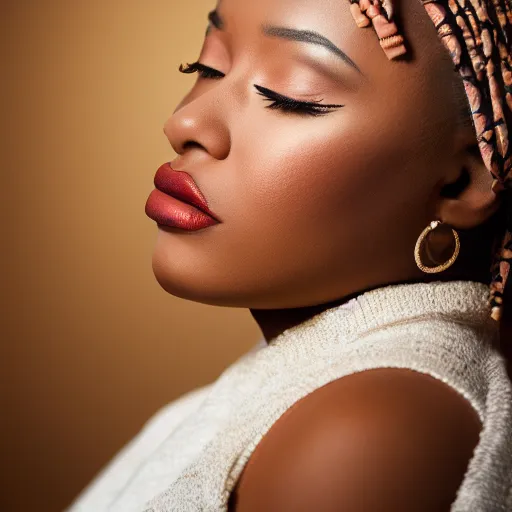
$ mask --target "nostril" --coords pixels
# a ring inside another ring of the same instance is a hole
[[[182,150],[184,151],[188,149],[192,149],[197,148],[202,149],[204,150],[205,148],[200,144],[195,141],[189,140],[190,141],[186,141],[182,146]]]

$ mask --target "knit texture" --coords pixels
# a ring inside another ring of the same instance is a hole
[[[227,512],[228,499],[245,465],[259,442],[277,420],[296,402],[316,389],[343,376],[375,368],[407,368],[432,376],[443,381],[464,396],[477,412],[483,424],[480,439],[452,507],[451,512],[512,512],[512,387],[506,372],[506,364],[496,347],[497,326],[489,317],[489,286],[469,281],[393,285],[371,290],[285,331],[267,345],[264,341],[227,368],[214,383],[186,395],[161,411],[76,500],[68,512],[194,512]]]

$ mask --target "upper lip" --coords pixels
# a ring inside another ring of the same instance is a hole
[[[183,171],[174,170],[168,161],[158,169],[154,178],[154,184],[157,189],[175,198],[192,205],[208,215],[219,221],[218,217],[210,209],[206,199],[190,174]]]

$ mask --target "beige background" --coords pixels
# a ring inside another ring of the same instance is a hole
[[[150,265],[157,227],[143,212],[157,166],[175,156],[162,130],[164,122],[196,77],[177,73],[178,64],[198,58],[208,11],[216,2],[204,0],[43,1],[2,2],[1,25],[1,156],[2,180],[0,203],[2,226],[2,338],[0,358],[1,452],[0,511],[60,511],[123,444],[129,440],[158,408],[189,390],[215,379],[222,370],[259,340],[260,332],[248,311],[200,305],[170,296],[158,286]]]

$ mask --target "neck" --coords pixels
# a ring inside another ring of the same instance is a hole
[[[250,309],[251,314],[258,325],[267,343],[269,343],[286,330],[302,323],[326,310],[343,304],[355,297],[374,289],[390,285],[409,284],[420,282],[465,280],[481,282],[488,284],[486,280],[474,274],[464,272],[453,274],[445,272],[444,275],[438,274],[424,274],[420,277],[416,277],[404,280],[383,283],[362,289],[350,294],[345,295],[336,299],[325,303],[293,308],[265,309]]]
[[[304,322],[316,315],[321,313],[326,310],[343,304],[355,297],[366,292],[392,283],[386,283],[373,286],[348,294],[325,303],[293,308],[267,309],[250,309],[251,314],[258,325],[267,343],[269,343],[287,329],[291,328]],[[404,284],[418,281],[416,280],[404,280],[392,284]]]

